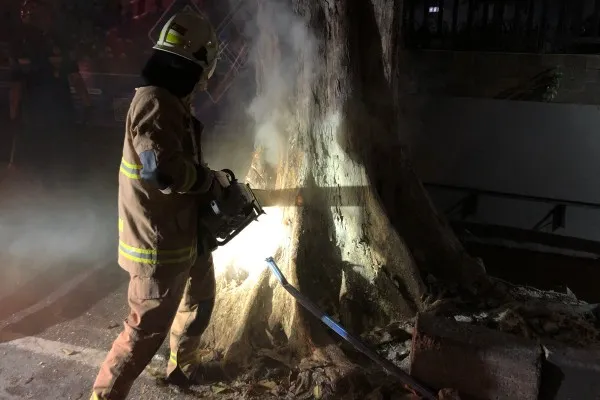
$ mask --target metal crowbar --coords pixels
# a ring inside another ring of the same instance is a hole
[[[268,257],[266,261],[270,269],[273,274],[283,287],[287,291],[305,308],[341,337],[352,345],[356,349],[362,353],[384,369],[387,373],[395,377],[404,384],[414,390],[425,399],[430,400],[437,400],[438,398],[434,392],[418,382],[408,374],[388,360],[378,354],[367,346],[359,339],[348,332],[339,324],[324,313],[309,299],[288,282],[272,257]]]

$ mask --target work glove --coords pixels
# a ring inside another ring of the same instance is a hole
[[[223,197],[224,189],[219,182],[217,178],[213,176],[213,180],[211,186],[209,190],[210,197],[214,199],[220,199]]]
[[[201,212],[202,213],[210,207],[210,202],[214,200],[218,200],[222,194],[222,188],[214,174],[214,170],[209,170],[209,179],[212,179],[208,190],[200,192],[196,192],[199,196],[199,204]]]

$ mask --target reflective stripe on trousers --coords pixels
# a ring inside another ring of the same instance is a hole
[[[148,364],[170,331],[170,347],[178,356],[172,358],[180,365],[175,366],[173,361],[168,363],[168,374],[180,369],[189,376],[198,367],[190,362],[198,356],[200,338],[209,322],[215,293],[215,279],[212,258],[209,254],[201,256],[192,267],[174,275],[175,271],[169,268],[162,269],[163,274],[156,274],[152,277],[144,277],[130,273],[130,283],[128,293],[128,300],[131,310],[125,324],[125,329],[117,338],[100,369],[94,385],[94,393],[99,394],[91,400],[125,400],[134,381]],[[185,365],[181,365],[184,359],[189,360]]]
[[[147,249],[131,246],[119,239],[119,254],[125,258],[132,261],[144,264],[156,265],[159,264],[175,264],[193,260],[196,256],[197,252],[196,246],[190,246],[178,249],[168,250]],[[124,226],[124,221],[119,217],[118,224],[119,232],[123,232]]]
[[[170,353],[169,364],[167,368],[167,375],[169,375],[178,368],[182,373],[190,379],[193,377],[194,373],[198,366],[201,362],[200,354],[192,352],[190,353],[177,354],[178,350],[176,351],[171,351]],[[200,338],[198,337],[196,341],[199,347]]]
[[[161,250],[137,248],[126,244],[123,241],[119,240],[119,254],[129,260],[143,264],[157,265],[160,264],[173,264],[182,263],[186,261],[192,261],[196,255],[196,247],[192,246],[173,250]]]

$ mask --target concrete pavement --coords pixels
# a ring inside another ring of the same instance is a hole
[[[50,267],[46,270],[33,269],[23,283],[0,294],[0,400],[22,399],[88,399],[91,386],[99,366],[116,335],[120,332],[123,320],[127,313],[125,296],[127,287],[127,275],[115,264],[81,265],[75,270],[68,268],[63,269]],[[135,385],[130,398],[147,400],[207,398],[199,395],[203,389],[194,394],[175,393],[172,389],[158,386],[151,374],[145,373]],[[164,345],[151,366],[160,370],[166,363],[165,354],[167,350]]]

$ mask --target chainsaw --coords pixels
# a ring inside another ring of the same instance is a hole
[[[201,210],[200,215],[200,230],[213,239],[209,245],[207,250],[211,251],[230,242],[236,236],[260,216],[265,213],[261,205],[249,185],[238,181],[231,170],[225,169],[221,171],[214,171],[215,179],[215,183],[221,186],[221,196],[210,200]]]

